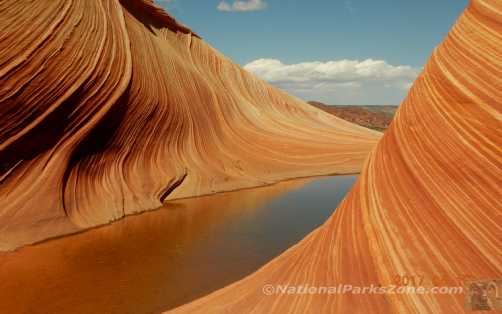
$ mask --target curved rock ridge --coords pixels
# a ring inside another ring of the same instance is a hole
[[[148,0],[73,0],[29,1],[7,0],[0,2],[0,203],[0,250],[11,250],[23,245],[110,222],[129,214],[160,207],[163,201],[269,184],[283,179],[323,174],[359,172],[365,159],[382,134],[354,125],[315,109],[254,77],[212,48],[191,31]]]
[[[501,122],[502,100],[502,1],[475,0],[471,2],[440,46],[436,49],[399,109],[393,123],[370,155],[355,186],[329,220],[299,243],[249,277],[175,310],[176,313],[407,313],[464,313],[464,294],[316,294],[305,293],[265,295],[262,290],[265,285],[325,287],[347,284],[363,287],[401,285],[407,280],[414,286],[441,287],[462,286],[469,279],[502,279],[502,181],[502,143]]]

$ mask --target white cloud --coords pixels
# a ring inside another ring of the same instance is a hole
[[[217,7],[218,11],[231,12],[238,12],[257,11],[266,9],[267,5],[268,4],[264,1],[260,0],[246,0],[248,1],[241,0],[237,0],[230,4],[225,1],[221,1]]]
[[[316,100],[320,100],[342,102],[353,104],[379,104],[400,102],[419,73],[420,69],[405,65],[394,66],[389,64],[385,61],[369,59],[361,61],[357,60],[341,60],[322,62],[316,61],[293,64],[286,64],[276,59],[258,59],[245,65],[244,68],[271,83],[301,97]]]
[[[313,83],[324,82],[355,82],[364,80],[391,81],[407,81],[414,80],[419,71],[409,66],[393,66],[382,60],[378,60],[368,59],[363,61],[353,60],[343,60],[323,62],[315,61],[287,65],[276,59],[259,59],[245,65],[245,69],[254,73],[271,82],[309,82]]]

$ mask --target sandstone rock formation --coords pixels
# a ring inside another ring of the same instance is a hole
[[[10,250],[25,244],[103,224],[133,213],[159,207],[164,200],[187,197],[268,184],[287,178],[325,174],[359,172],[364,160],[380,135],[322,112],[270,86],[246,72],[209,46],[195,34],[148,0],[67,0],[33,1],[5,0],[0,2],[0,200],[0,250]]]
[[[178,313],[248,313],[464,313],[464,294],[346,294],[342,295],[310,294],[275,294],[267,297],[262,291],[264,285],[317,286],[335,286],[339,284],[351,284],[360,286],[401,284],[402,275],[423,280],[423,286],[459,286],[467,279],[502,278],[502,181],[502,135],[501,131],[502,105],[502,0],[473,0],[441,45],[436,49],[399,110],[392,124],[370,156],[356,185],[329,220],[302,241],[249,277],[174,311]]]

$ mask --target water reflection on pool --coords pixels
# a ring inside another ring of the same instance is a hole
[[[197,298],[248,275],[300,240],[328,218],[355,181],[356,176],[350,175],[293,180],[270,186],[197,198],[169,202],[162,209],[126,218],[111,225],[32,246],[13,253],[0,255],[0,312],[15,313],[154,313],[169,309]]]

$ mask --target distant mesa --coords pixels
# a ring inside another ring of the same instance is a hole
[[[390,126],[398,106],[386,105],[358,106],[360,105],[329,105],[315,101],[309,101],[308,103],[315,107],[348,121],[377,131],[385,131]]]

